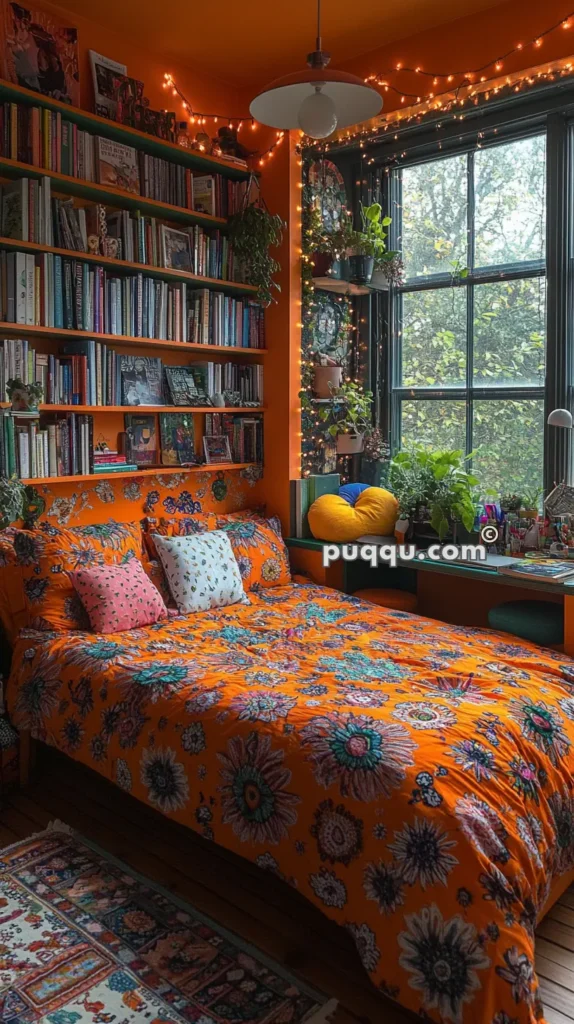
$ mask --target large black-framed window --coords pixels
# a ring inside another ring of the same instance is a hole
[[[540,129],[482,145],[468,144],[456,152],[433,159],[407,161],[390,173],[390,196],[394,241],[404,254],[405,284],[393,291],[390,303],[390,391],[391,435],[394,448],[414,442],[475,452],[474,467],[485,486],[501,491],[531,492],[543,486],[546,359],[546,260],[547,132]]]

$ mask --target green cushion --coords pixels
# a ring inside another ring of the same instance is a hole
[[[509,633],[542,645],[551,645],[564,643],[563,610],[561,604],[544,601],[532,600],[521,600],[504,603],[490,609],[488,613],[488,623],[491,628]]]

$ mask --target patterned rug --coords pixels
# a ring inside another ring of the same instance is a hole
[[[58,822],[47,831],[0,851],[0,1023],[7,1024],[235,1024],[326,1024],[337,1005],[294,978],[278,965],[167,891],[133,872],[130,868]]]

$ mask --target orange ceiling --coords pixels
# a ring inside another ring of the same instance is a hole
[[[239,87],[258,87],[271,79],[303,67],[306,54],[314,48],[316,0],[209,0],[104,0],[100,0],[87,11],[85,0],[56,0],[58,8],[79,16],[86,16],[129,38],[131,44],[139,44],[147,50]],[[333,66],[418,32],[497,5],[501,0],[467,0],[461,8],[460,0],[365,0],[323,0],[323,45],[332,55]]]

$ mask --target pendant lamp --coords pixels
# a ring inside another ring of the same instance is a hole
[[[321,0],[317,0],[317,28],[316,49],[307,56],[308,69],[285,76],[272,82],[254,98],[250,106],[250,112],[254,119],[263,124],[279,129],[300,129],[307,135],[316,139],[326,138],[336,130],[360,123],[377,115],[383,107],[381,94],[354,75],[328,69],[330,55],[322,50],[321,29]]]

